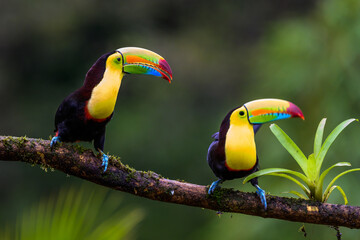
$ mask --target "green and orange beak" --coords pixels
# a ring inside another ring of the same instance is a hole
[[[119,52],[123,57],[123,71],[126,73],[139,74],[143,74],[150,75],[163,78],[170,82],[171,82],[172,78],[172,72],[170,67],[166,60],[161,56],[156,53],[146,49],[134,47],[123,47],[125,48],[120,48],[115,51]]]
[[[249,102],[244,105],[248,112],[248,119],[251,124],[261,124],[282,119],[292,118],[296,117],[300,118],[304,120],[304,116],[300,108],[291,102],[279,99],[260,99]]]

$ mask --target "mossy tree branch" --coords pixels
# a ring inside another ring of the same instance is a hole
[[[9,161],[19,161],[42,165],[56,169],[68,174],[114,189],[154,200],[210,209],[218,211],[248,214],[268,218],[273,218],[299,222],[337,226],[342,226],[350,228],[360,228],[360,207],[330,204],[298,199],[267,195],[268,208],[265,212],[256,193],[246,193],[229,189],[217,189],[212,196],[207,195],[208,186],[204,186],[167,179],[153,172],[137,171],[125,165],[117,157],[110,157],[108,170],[104,173],[102,172],[100,156],[95,156],[92,150],[83,150],[75,145],[63,144],[52,151],[49,146],[50,141],[46,140],[17,137],[0,136],[0,160]]]

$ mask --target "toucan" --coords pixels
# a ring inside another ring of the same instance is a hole
[[[102,154],[102,166],[106,172],[108,165],[108,156],[104,153],[105,131],[107,123],[111,120],[122,80],[125,74],[145,74],[163,78],[170,83],[172,79],[172,72],[170,67],[166,60],[156,53],[146,49],[134,47],[124,47],[110,52],[103,55],[96,61],[86,74],[83,86],[78,89],[65,98],[59,106],[55,116],[55,135],[52,139],[50,144],[51,148],[58,142],[94,141],[94,148]]]
[[[260,99],[246,103],[239,107],[232,109],[224,118],[220,126],[220,130],[213,135],[214,140],[209,147],[207,157],[207,162],[214,173],[219,179],[213,182],[208,190],[208,194],[212,194],[218,185],[226,180],[245,177],[258,170],[258,157],[256,152],[255,135],[263,123],[289,118],[296,117],[300,118],[304,120],[304,116],[299,107],[292,103],[284,100],[276,99]],[[267,206],[265,195],[265,191],[259,187],[257,178],[253,178],[250,182],[256,189],[262,203],[266,210]]]

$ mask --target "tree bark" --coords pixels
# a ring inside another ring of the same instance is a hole
[[[360,207],[354,206],[330,204],[306,200],[266,195],[268,206],[266,212],[256,193],[247,193],[230,189],[217,188],[211,196],[207,195],[208,186],[199,185],[167,179],[158,174],[151,171],[138,171],[122,163],[119,158],[110,156],[108,169],[104,174],[100,155],[96,156],[91,150],[83,148],[75,144],[61,144],[50,150],[50,141],[23,137],[0,136],[0,160],[7,161],[20,161],[56,169],[68,174],[114,189],[154,200],[210,209],[217,211],[239,213],[269,218],[281,219],[290,221],[337,226],[342,226],[350,228],[360,228]]]

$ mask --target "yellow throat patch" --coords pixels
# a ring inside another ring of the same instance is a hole
[[[88,102],[87,106],[89,113],[93,118],[98,119],[104,119],[108,117],[113,113],[118,93],[121,83],[124,74],[122,70],[122,64],[116,63],[114,61],[119,53],[114,53],[113,55],[109,56],[106,62],[106,68],[102,79],[99,84],[95,86],[93,90],[89,101]]]
[[[249,122],[247,116],[247,111],[245,107],[241,107],[233,111],[230,117],[230,121],[229,128],[226,135],[225,148],[225,153],[226,163],[229,168],[233,170],[247,170],[251,169],[255,166],[256,162],[256,147],[255,143],[253,126]]]

